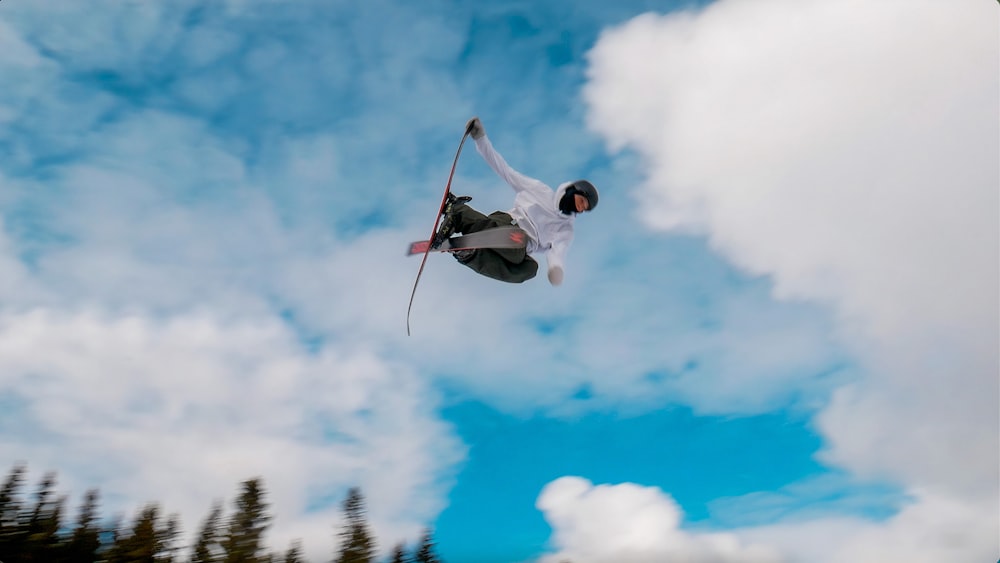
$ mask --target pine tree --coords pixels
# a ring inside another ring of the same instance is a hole
[[[113,544],[106,559],[108,563],[173,563],[176,539],[179,533],[176,517],[171,517],[165,524],[161,524],[159,511],[159,507],[155,504],[149,504],[141,510],[131,530],[117,533]]]
[[[64,497],[54,498],[56,481],[55,474],[50,472],[44,475],[35,495],[36,501],[35,506],[29,516],[22,515],[22,521],[21,528],[24,541],[20,559],[26,562],[35,561],[50,561],[56,558],[59,541],[58,535],[61,525],[63,505],[65,501]]]
[[[345,519],[345,528],[340,534],[341,545],[339,556],[335,559],[336,563],[373,563],[376,551],[374,540],[369,531],[366,518],[363,496],[359,487],[351,487],[343,504]]]
[[[18,464],[14,466],[0,491],[0,561],[14,561],[20,559],[25,535],[21,526],[22,516],[22,505],[21,496],[25,478],[26,466]]]
[[[283,559],[284,563],[303,563],[301,542],[297,540],[289,547]]]
[[[112,556],[117,550],[119,543],[125,533],[122,515],[115,515],[106,525],[100,533],[101,543],[98,560],[104,563],[108,563],[112,561]]]
[[[404,544],[400,543],[395,546],[389,562],[390,563],[407,563],[407,561]]]
[[[267,506],[264,500],[264,492],[259,479],[252,479],[242,483],[243,491],[236,501],[235,506],[236,510],[231,518],[228,532],[223,543],[224,563],[259,563],[271,557],[263,556],[262,545],[263,535],[271,518],[266,514]]]
[[[213,506],[201,529],[198,539],[195,545],[190,559],[190,563],[217,563],[221,561],[222,557],[221,537],[222,533],[221,528],[222,507],[221,503],[216,502]]]
[[[26,467],[22,465],[15,465],[12,469],[7,479],[0,490],[0,534],[11,528],[17,527],[21,505],[19,497],[23,486]]]
[[[434,553],[434,544],[431,531],[430,529],[426,529],[423,535],[419,546],[414,556],[414,563],[443,563],[441,559]]]
[[[166,526],[162,531],[163,545],[164,549],[162,562],[172,563],[176,560],[176,555],[179,550],[179,546],[176,540],[181,534],[180,524],[177,515],[175,514],[168,519]]]
[[[99,495],[95,488],[86,493],[83,504],[80,509],[76,525],[63,552],[63,560],[67,563],[91,563],[98,559],[98,551],[100,547],[100,530],[97,524],[98,519],[97,508]]]

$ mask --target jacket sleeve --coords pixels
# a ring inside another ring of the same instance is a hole
[[[545,252],[548,269],[557,267],[564,270],[565,257],[572,241],[573,236],[571,231],[560,231],[554,238],[550,248]]]
[[[543,190],[547,193],[551,191],[545,184],[538,180],[527,176],[512,168],[494,148],[486,134],[475,140],[476,148],[479,153],[493,170],[499,176],[517,192],[529,190]]]

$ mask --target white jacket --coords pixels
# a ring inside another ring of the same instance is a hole
[[[550,273],[555,268],[563,269],[564,259],[574,235],[573,229],[575,214],[564,214],[559,210],[558,203],[572,182],[563,183],[556,191],[539,180],[526,176],[510,167],[500,154],[494,149],[486,134],[475,140],[477,150],[495,172],[516,191],[513,209],[509,212],[519,228],[523,229],[531,239],[527,247],[527,253],[544,252]]]

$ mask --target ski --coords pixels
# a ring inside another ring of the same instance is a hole
[[[512,226],[487,229],[473,233],[449,238],[438,248],[430,248],[431,240],[417,241],[410,244],[407,255],[412,255],[424,253],[431,251],[444,252],[450,252],[482,248],[525,248],[527,243],[527,234],[521,229]]]
[[[456,170],[458,160],[464,144],[470,133],[470,129],[467,127],[463,135],[455,155],[448,178],[431,234],[429,238],[433,239],[437,232],[439,223],[450,193],[451,184]],[[416,290],[430,252],[430,245],[423,251],[423,255],[413,286],[407,311],[406,322],[407,335],[410,336],[410,316]]]

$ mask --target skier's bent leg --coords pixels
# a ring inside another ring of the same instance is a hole
[[[495,249],[480,249],[462,263],[480,274],[491,278],[510,283],[521,283],[536,276],[538,268],[538,262],[526,255],[520,262],[511,262],[504,259]]]
[[[507,262],[511,264],[518,264],[524,261],[528,256],[525,248],[499,248],[497,249],[493,249],[494,252]]]
[[[454,206],[452,210],[455,220],[455,232],[465,234],[481,231],[492,226],[490,218],[473,208],[464,203],[461,203]]]

